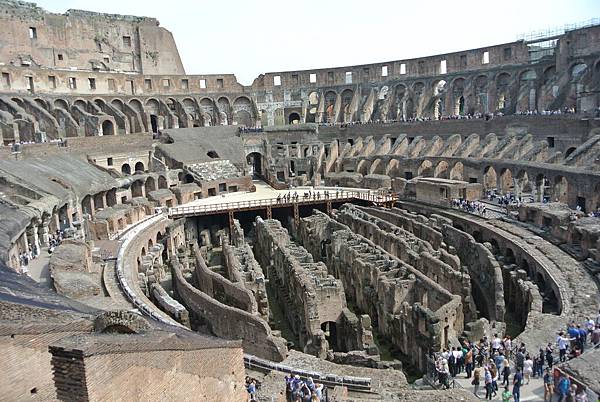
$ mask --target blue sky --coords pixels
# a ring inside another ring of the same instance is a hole
[[[600,17],[600,0],[543,1],[535,0],[470,1],[332,0],[239,0],[169,0],[38,0],[36,4],[50,11],[62,13],[71,8],[102,12],[156,17],[162,25],[174,34],[186,72],[190,74],[211,73],[234,73],[242,84],[249,85],[260,73],[360,64],[409,58],[480,47],[516,40],[517,34],[579,22]]]

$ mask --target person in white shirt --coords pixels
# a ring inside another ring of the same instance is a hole
[[[531,376],[533,372],[533,362],[530,356],[531,355],[527,355],[525,361],[524,360],[523,371],[524,379],[527,381],[526,384],[529,384]]]
[[[500,338],[499,339],[498,334],[494,334],[494,337],[491,343],[491,346],[493,350],[493,352],[498,351],[501,347],[502,342]]]
[[[566,359],[566,352],[569,345],[570,341],[575,340],[575,338],[569,338],[564,336],[564,331],[560,331],[556,341],[558,345],[559,349],[559,358],[560,362],[564,362]]]

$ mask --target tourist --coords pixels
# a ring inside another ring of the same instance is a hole
[[[497,353],[498,353],[500,349],[502,344],[502,340],[499,338],[498,334],[494,334],[494,338],[492,340],[491,344],[492,350],[492,354]]]
[[[557,343],[559,350],[559,360],[561,363],[566,361],[567,348],[568,348],[570,340],[571,341],[576,339],[574,338],[568,338],[564,336],[564,332],[560,331],[558,335],[556,343]]]
[[[492,387],[493,396],[494,398],[497,394],[498,388],[497,380],[498,382],[499,375],[499,371],[493,363],[491,364],[490,365],[490,372],[492,376]]]
[[[489,368],[485,366],[484,371],[484,378],[486,393],[485,399],[490,400],[492,399],[493,390],[493,386],[492,382],[493,380],[492,375]]]
[[[526,380],[526,384],[529,384],[530,382],[531,375],[533,374],[533,362],[529,354],[527,354],[523,365],[523,371],[524,379]]]
[[[256,380],[246,377],[246,388],[249,395],[249,400],[253,402],[256,398],[257,387],[256,386]]]
[[[503,365],[503,363],[505,359],[503,352],[496,352],[496,354],[494,358],[494,363],[496,367],[499,372],[502,371]]]
[[[454,353],[454,349],[451,349],[449,353],[447,358],[449,370],[451,376],[454,377],[456,376],[456,358]]]
[[[570,391],[571,383],[567,376],[563,373],[561,373],[560,376],[558,387],[559,399],[560,397],[559,402],[566,402],[568,396]]]
[[[323,397],[324,385],[320,383],[316,383],[315,386],[314,396],[315,394],[319,401],[323,400]]]
[[[294,377],[290,374],[285,376],[285,384],[286,398],[286,402],[288,402],[292,400],[293,388],[293,383]]]
[[[539,354],[533,358],[533,377],[542,377],[543,375],[543,365],[545,356],[544,355],[544,351],[541,347],[539,350]]]
[[[474,388],[473,392],[475,396],[479,397],[478,394],[479,389],[480,385],[480,368],[476,368],[473,374],[473,379],[471,382],[471,383],[474,387]]]
[[[512,398],[512,394],[510,391],[508,386],[507,385],[504,389],[504,390],[502,393],[502,402],[509,402]]]
[[[513,394],[514,402],[520,402],[520,389],[522,385],[522,381],[523,377],[521,371],[517,370],[514,376],[513,381]]]
[[[554,352],[553,345],[550,343],[548,343],[545,353],[546,357],[546,361],[549,368],[552,368],[553,366],[554,361],[553,352]]]
[[[473,369],[473,348],[469,347],[467,350],[465,357],[465,369],[467,376],[466,378],[471,378],[472,373]],[[599,332],[600,334],[600,329]]]
[[[591,336],[591,341],[592,343],[595,347],[599,345],[600,343],[600,324],[596,324],[595,329],[592,331]]]
[[[502,385],[506,386],[507,388],[509,385],[509,380],[511,371],[510,367],[510,363],[508,359],[503,360],[503,366],[502,370],[503,380]]]
[[[582,388],[575,392],[575,399],[574,397],[575,402],[588,402],[588,398],[584,388]]]
[[[524,352],[522,348],[519,348],[516,354],[515,361],[516,359],[516,370],[518,371],[522,371],[524,367],[525,357],[526,357]]]
[[[550,402],[554,393],[554,378],[553,376],[550,368],[546,368],[546,369],[545,373],[543,377],[544,387],[544,402],[548,401]]]

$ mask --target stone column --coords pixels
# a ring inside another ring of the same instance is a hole
[[[35,256],[39,255],[40,250],[40,246],[38,232],[38,226],[34,224],[30,225],[32,226],[27,227],[26,232],[27,239],[30,246]]]
[[[50,237],[49,232],[49,224],[48,220],[43,220],[41,225],[39,228],[38,235],[39,237],[41,233],[41,239],[44,245],[44,246],[49,247],[49,241]]]

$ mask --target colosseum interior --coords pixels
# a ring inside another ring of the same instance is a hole
[[[249,86],[240,85],[233,74],[191,75],[185,73],[173,36],[156,19],[72,10],[56,15],[28,2],[0,0],[0,343],[5,354],[0,364],[2,400],[128,401],[137,400],[247,401],[246,375],[260,382],[257,401],[286,401],[284,376],[289,374],[325,384],[324,401],[477,401],[462,374],[448,390],[432,380],[436,356],[472,341],[509,336],[533,352],[556,340],[556,332],[571,322],[597,318],[600,293],[600,21],[573,27],[557,35],[414,59],[343,67],[263,73]],[[599,395],[600,349],[586,352],[556,367],[591,397]],[[539,391],[527,389],[531,400],[540,400]]]

